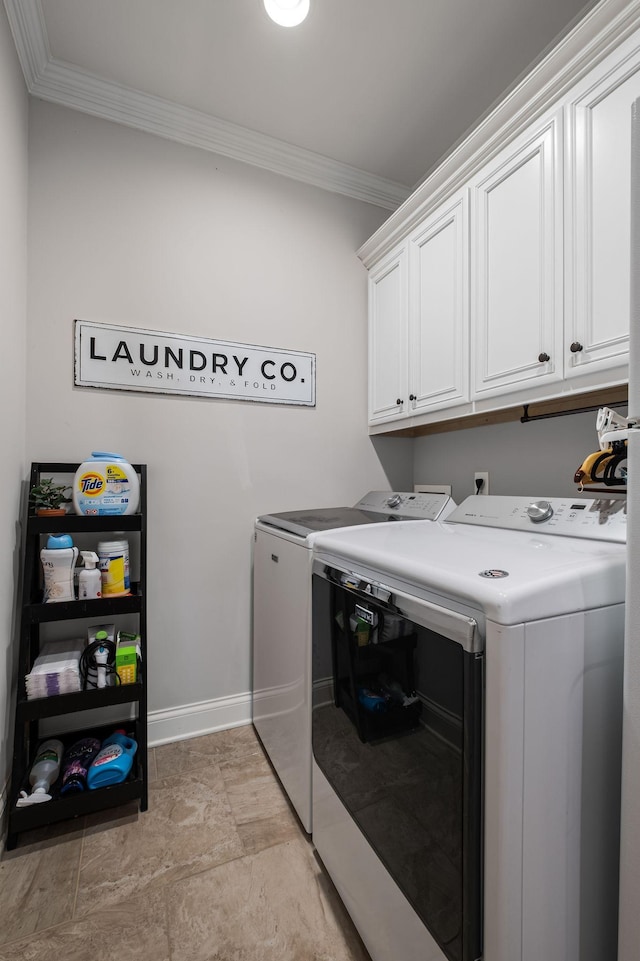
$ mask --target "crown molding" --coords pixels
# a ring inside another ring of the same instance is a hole
[[[109,81],[51,57],[40,0],[4,0],[10,25],[29,95],[171,140],[219,154],[310,185],[393,211],[408,198],[411,188],[351,166],[195,110]]]
[[[50,57],[49,47],[40,0],[5,0],[5,6],[9,23],[27,87],[29,91],[37,77],[43,72]]]

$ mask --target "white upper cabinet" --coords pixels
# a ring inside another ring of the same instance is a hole
[[[411,414],[457,405],[468,400],[468,191],[464,190],[452,198],[427,219],[409,239],[409,409]]]
[[[640,95],[640,50],[637,36],[597,66],[570,93],[567,108],[566,180],[568,187],[566,201],[567,280],[566,327],[567,377],[576,377],[588,372],[606,370],[627,364],[630,303],[630,207],[631,105]]]
[[[406,416],[408,408],[407,369],[407,246],[405,242],[394,250],[369,273],[369,419],[371,423],[380,423]]]
[[[621,385],[627,381],[630,301],[631,107],[640,96],[640,0],[601,0],[446,158],[358,252],[370,273],[370,424],[373,433],[398,428],[410,428]]]
[[[472,290],[471,313],[473,394],[477,398],[558,380],[564,375],[561,351],[563,299],[562,168],[561,112],[557,111],[495,156],[472,180]]]

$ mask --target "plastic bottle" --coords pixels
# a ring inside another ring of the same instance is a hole
[[[101,749],[94,759],[88,771],[87,780],[89,790],[121,782],[125,780],[131,769],[138,744],[122,730],[117,730],[104,741]]]
[[[48,792],[51,786],[58,778],[63,750],[63,743],[56,739],[51,739],[42,743],[38,749],[29,777],[29,781],[32,786],[32,792],[29,796],[25,791],[20,791],[20,796],[16,803],[18,807],[28,806],[51,800],[51,796]]]
[[[382,713],[388,711],[388,706],[385,698],[366,688],[360,687],[358,690],[358,700],[365,709],[373,713]]]
[[[84,569],[80,571],[78,582],[78,593],[79,599],[93,599],[101,597],[101,573],[96,566],[99,562],[99,557],[94,551],[81,551],[80,554],[84,563]]]
[[[41,549],[40,556],[43,568],[44,580],[44,603],[71,601],[75,599],[74,586],[74,570],[79,551],[73,544],[72,538],[66,534],[53,534],[48,537],[46,548]]]
[[[100,749],[100,741],[93,737],[87,737],[75,742],[67,751],[64,756],[61,795],[81,792],[87,789],[87,772],[92,761]]]
[[[118,515],[135,513],[139,503],[139,479],[135,470],[121,455],[109,452],[94,451],[89,459],[81,464],[75,474],[73,486],[73,502],[76,513],[84,515]]]
[[[111,541],[99,541],[98,550],[101,579],[102,597],[126,595],[130,593],[130,580],[129,547],[127,540],[115,540]]]

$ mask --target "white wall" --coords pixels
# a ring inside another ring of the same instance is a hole
[[[412,475],[411,441],[373,446],[366,429],[366,272],[354,252],[386,216],[384,212],[226,159],[41,102],[31,102],[28,381],[28,410],[28,459],[82,460],[92,449],[114,450],[149,467],[149,699],[151,712],[243,694],[250,690],[250,572],[253,519],[262,512],[352,503],[371,487],[405,487]],[[316,409],[73,388],[73,318],[315,352],[317,356],[317,405]],[[375,451],[389,450],[388,465],[381,462]]]
[[[474,471],[489,471],[489,491],[493,494],[510,494],[528,496],[570,496],[578,490],[572,478],[587,454],[598,449],[594,411],[526,423],[514,422],[433,435],[416,439],[414,453],[414,483],[448,483],[452,485],[452,495],[458,503],[474,492]],[[627,414],[624,408],[615,408],[622,414]]]
[[[25,347],[27,275],[27,171],[28,103],[26,91],[6,17],[4,6],[0,4],[0,326],[3,360],[0,382],[0,448],[2,452],[2,482],[0,486],[0,541],[3,546],[0,556],[0,771],[0,811],[3,807],[1,797],[9,772],[10,747],[8,740],[13,727],[11,690],[14,686],[16,643],[15,638],[15,606],[19,545],[18,519],[20,515],[21,482],[25,475]]]

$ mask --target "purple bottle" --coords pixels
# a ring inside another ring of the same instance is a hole
[[[62,783],[60,791],[61,796],[68,794],[81,792],[87,790],[87,773],[93,759],[100,749],[100,741],[93,737],[85,737],[76,742],[66,751],[63,761],[63,768]]]

